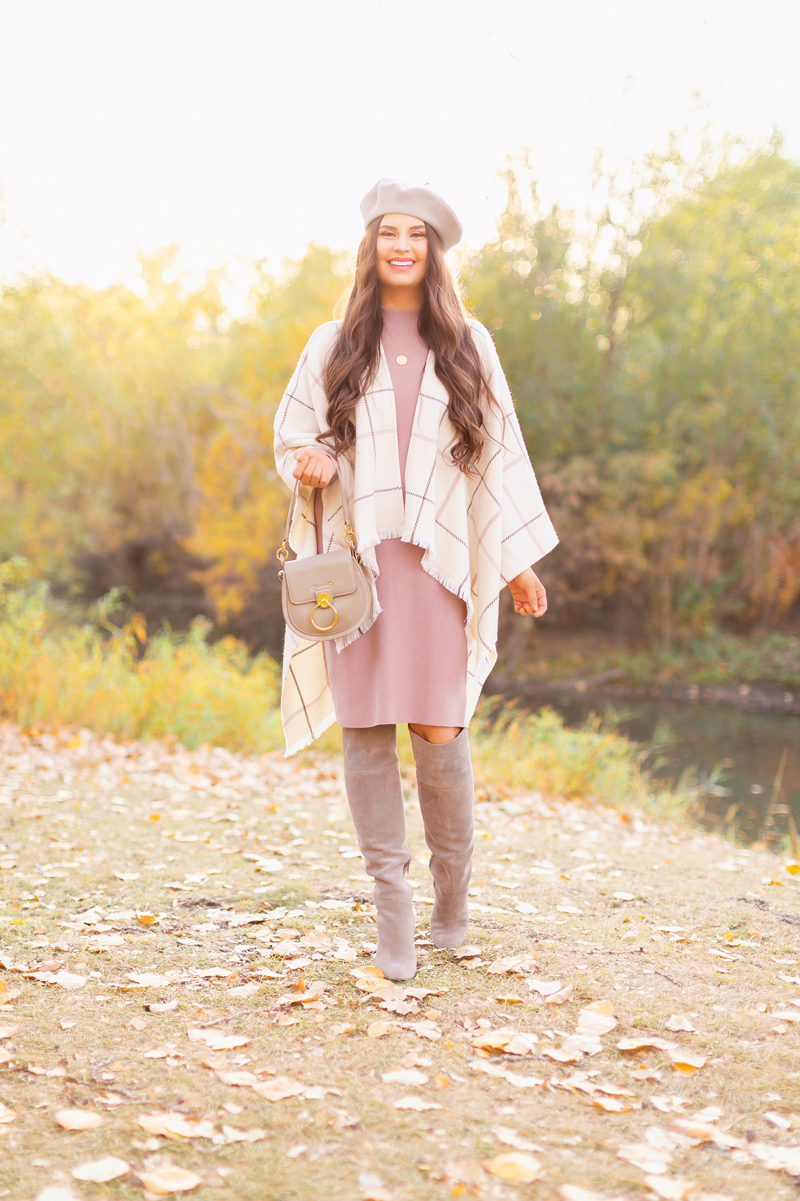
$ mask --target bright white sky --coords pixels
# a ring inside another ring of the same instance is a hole
[[[0,269],[0,278],[36,267],[97,285],[130,276],[136,253],[177,242],[192,272],[227,260],[299,256],[311,238],[337,247],[355,247],[361,234],[358,200],[381,174],[432,185],[452,203],[464,220],[467,242],[477,247],[492,235],[505,192],[495,179],[507,156],[529,146],[543,199],[583,209],[596,147],[615,165],[665,145],[668,131],[711,121],[713,132],[765,138],[775,124],[785,133],[787,153],[800,158],[800,4],[795,0],[549,0],[171,0],[0,0]]]

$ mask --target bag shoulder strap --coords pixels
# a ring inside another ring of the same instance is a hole
[[[340,488],[345,529],[345,543],[355,555],[357,542],[356,534],[352,522],[349,501],[345,485],[341,477],[340,460],[336,456],[337,470],[339,474]],[[288,510],[283,542],[276,555],[281,563],[285,562],[288,557],[288,545],[293,516],[299,492],[300,482],[296,481]]]

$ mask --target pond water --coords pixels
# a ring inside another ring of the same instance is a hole
[[[761,839],[781,761],[785,755],[781,792],[777,797],[771,828],[772,838],[786,837],[789,829],[788,809],[800,828],[800,716],[749,711],[729,706],[685,703],[659,699],[621,701],[595,696],[578,697],[555,693],[544,698],[537,697],[537,706],[546,704],[558,711],[569,726],[579,725],[591,714],[602,715],[611,710],[622,716],[618,729],[637,742],[650,743],[659,725],[668,725],[674,740],[665,753],[668,761],[655,775],[666,781],[676,781],[687,767],[694,766],[702,773],[709,773],[722,764],[722,785],[728,795],[712,797],[703,803],[708,822],[716,826],[733,826],[743,842]]]

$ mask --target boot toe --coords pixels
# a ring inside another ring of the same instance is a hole
[[[387,979],[396,982],[410,980],[415,977],[417,969],[416,958],[413,961],[383,960],[376,956],[374,962],[383,972]]]
[[[431,939],[436,949],[456,949],[465,943],[467,932],[467,928],[465,924],[463,928],[459,927],[454,929],[444,929],[440,931],[435,931],[431,928]]]

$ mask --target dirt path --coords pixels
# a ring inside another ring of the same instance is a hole
[[[480,805],[470,945],[460,956],[434,950],[426,940],[431,889],[415,800],[409,806],[422,968],[409,988],[390,985],[369,969],[374,923],[337,765],[118,743],[88,735],[30,738],[6,727],[0,746],[2,1029],[0,1083],[0,1195],[17,1201],[164,1196],[179,1185],[200,1201],[332,1198],[395,1201],[461,1196],[574,1200],[658,1197],[750,1201],[795,1197],[800,1161],[800,994],[800,877],[775,856],[742,850],[692,829],[665,830],[613,810],[546,802],[536,794]],[[112,1174],[108,1184],[80,1180]]]

